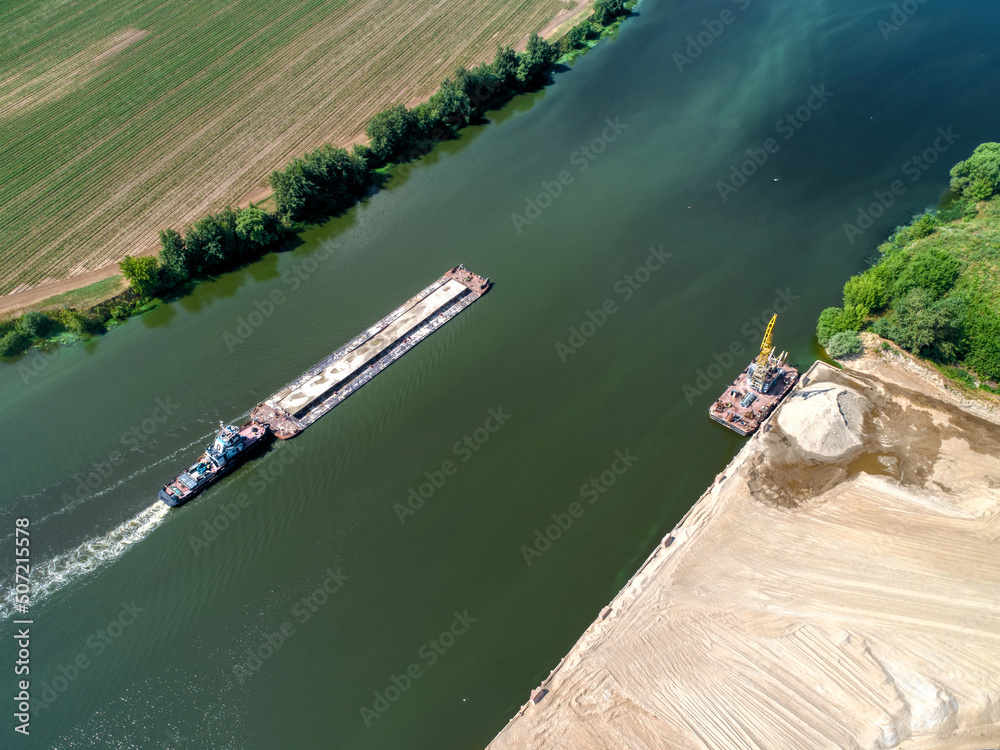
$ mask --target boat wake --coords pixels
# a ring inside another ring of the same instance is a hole
[[[84,542],[76,548],[61,554],[46,562],[32,566],[30,577],[30,599],[32,608],[59,590],[118,558],[153,531],[166,517],[170,509],[163,503],[157,502],[104,535]],[[2,597],[0,601],[0,618],[5,619],[15,614],[15,582],[12,578],[4,581]]]

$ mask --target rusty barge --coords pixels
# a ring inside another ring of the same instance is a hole
[[[770,415],[799,379],[799,371],[787,362],[787,351],[776,356],[772,341],[772,335],[777,315],[773,315],[770,321],[761,345],[760,353],[713,404],[709,409],[710,418],[743,436],[751,436]]]
[[[251,414],[252,420],[267,426],[276,437],[283,440],[292,438],[343,401],[413,347],[480,298],[491,286],[489,279],[479,276],[459,264],[406,302],[255,407]]]

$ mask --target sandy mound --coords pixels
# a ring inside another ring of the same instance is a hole
[[[813,384],[803,388],[789,397],[777,416],[778,424],[795,442],[801,450],[827,458],[838,458],[862,444],[862,431],[864,416],[871,408],[871,403],[857,391],[843,386],[827,382]]]

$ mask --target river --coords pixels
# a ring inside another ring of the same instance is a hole
[[[686,3],[644,0],[619,34],[558,74],[554,86],[514,102],[398,176],[357,209],[305,234],[302,246],[216,280],[93,341],[0,366],[3,573],[11,574],[15,518],[32,519],[31,695],[40,705],[27,738],[3,739],[2,746],[85,748],[217,747],[483,748],[740,447],[743,440],[707,419],[708,404],[754,352],[771,309],[780,311],[774,339],[803,368],[817,358],[814,321],[892,228],[941,198],[950,165],[998,134],[1000,68],[995,40],[1000,8],[984,1],[904,3],[895,18],[892,4],[784,0]],[[157,487],[192,460],[220,420],[232,420],[459,262],[496,282],[492,291],[298,438],[279,445],[178,511],[152,507]],[[15,649],[9,636],[0,648],[6,733],[12,733]]]

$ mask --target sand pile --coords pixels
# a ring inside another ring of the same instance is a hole
[[[864,416],[872,407],[871,403],[857,391],[845,386],[826,382],[811,384],[796,391],[784,403],[777,416],[778,424],[795,442],[801,450],[828,459],[841,457],[862,444],[862,432]]]
[[[925,382],[887,377],[886,370],[841,372],[817,363],[766,430],[753,438],[590,628],[490,746],[491,750],[550,750],[704,748],[746,749],[883,748],[970,750],[1000,746],[1000,446],[1000,426],[963,410]]]

